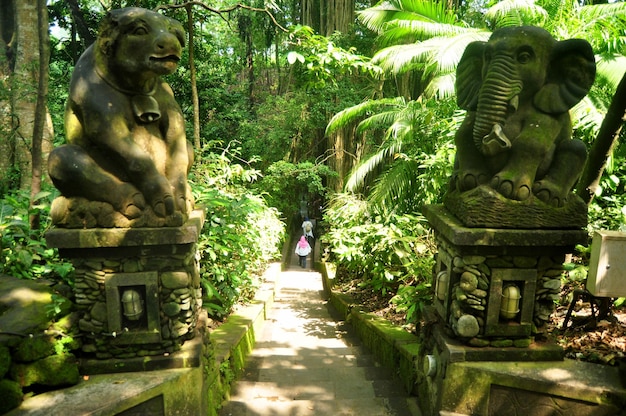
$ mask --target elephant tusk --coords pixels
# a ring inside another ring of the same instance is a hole
[[[509,105],[513,112],[517,111],[519,106],[519,95],[515,95],[509,102]],[[495,126],[494,127],[495,129]]]
[[[482,153],[489,156],[492,156],[500,153],[507,149],[511,148],[512,145],[510,140],[505,135],[500,124],[494,124],[493,128],[489,134],[483,137],[482,142]]]

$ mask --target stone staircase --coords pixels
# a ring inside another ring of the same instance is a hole
[[[297,258],[293,270],[281,274],[273,309],[247,361],[242,377],[235,383],[230,400],[220,411],[220,416],[278,415],[345,415],[374,416],[421,416],[415,397],[408,394],[400,382],[395,378],[391,369],[381,366],[370,352],[362,346],[351,325],[339,319],[334,310],[324,299],[320,273],[298,271]]]

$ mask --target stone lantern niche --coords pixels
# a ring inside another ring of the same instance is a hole
[[[113,273],[105,281],[105,288],[107,308],[107,320],[111,331],[119,335],[119,340],[124,343],[124,338],[134,338],[129,342],[150,343],[161,343],[160,309],[158,295],[158,272],[140,272],[138,273]]]
[[[453,259],[447,254],[442,254],[437,267],[437,294],[434,303],[441,318],[446,318],[457,336],[467,338],[478,336],[489,337],[527,337],[531,335],[537,276],[537,269],[494,268],[489,271],[489,275],[481,273],[477,266],[483,265],[482,270],[488,269],[484,264],[488,258],[481,256],[458,256]],[[453,266],[456,260],[457,267]],[[474,343],[482,343],[475,340]]]

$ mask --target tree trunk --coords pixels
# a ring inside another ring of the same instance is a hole
[[[11,2],[0,2],[0,33],[2,37],[0,44],[0,135],[2,138],[0,141],[0,196],[7,190],[14,187],[15,176],[13,170],[15,151],[14,131],[12,127],[12,115],[10,93],[10,85],[9,81],[13,70],[14,55],[15,23],[15,5]]]
[[[13,19],[15,30],[13,39],[10,44],[11,55],[15,57],[14,69],[7,74],[10,78],[9,83],[8,114],[12,115],[9,125],[12,133],[6,136],[12,141],[13,156],[10,169],[19,174],[19,189],[31,190],[34,184],[37,191],[42,175],[42,167],[45,162],[41,154],[50,148],[51,132],[51,121],[45,108],[46,94],[45,88],[48,66],[48,59],[46,55],[49,51],[47,10],[45,0],[20,0],[14,2]],[[44,56],[40,53],[40,30],[43,31],[42,36],[45,40],[42,45]],[[36,172],[35,184],[33,182],[33,172]]]
[[[32,179],[33,135],[38,89],[37,75],[39,68],[39,42],[37,12],[38,0],[21,0],[16,2],[16,23],[17,33],[15,69],[13,75],[11,87],[12,105],[17,136],[15,145],[16,157],[15,164],[20,176],[20,189],[30,190]]]
[[[302,24],[312,27],[318,33],[325,36],[330,36],[336,31],[347,33],[354,22],[355,5],[354,0],[304,0],[302,3]]]
[[[249,32],[245,40],[246,48],[246,62],[247,72],[248,92],[248,96],[250,108],[253,108],[253,95],[255,78],[254,71],[254,55],[252,34],[253,33]]]
[[[46,4],[46,0],[37,0],[38,44],[39,59],[38,66],[38,85],[34,121],[32,141],[32,179],[30,203],[31,207],[35,204],[37,195],[41,191],[43,155],[43,145],[46,127],[47,115],[47,111],[46,102],[48,90],[48,68],[50,53],[49,44],[48,21],[48,16]],[[30,219],[30,223],[31,229],[39,229],[40,222],[40,218],[38,214],[31,214]]]
[[[612,153],[612,149],[616,144],[622,128],[626,119],[626,75],[625,73],[617,88],[597,136],[590,150],[588,158],[576,191],[579,196],[589,205],[593,198],[598,187],[603,174],[608,156]]]
[[[67,0],[71,11],[73,25],[72,26],[72,40],[73,50],[72,50],[74,62],[76,62],[84,50],[96,40],[89,30],[82,11],[77,0]],[[81,40],[80,48],[77,44],[75,34],[78,34]]]
[[[188,4],[186,8],[188,24],[188,32],[189,40],[188,45],[190,78],[193,110],[193,141],[195,149],[201,149],[200,134],[200,110],[196,76],[196,70],[194,58],[194,35],[193,12],[192,5]]]
[[[352,170],[358,163],[363,153],[365,144],[363,135],[360,140],[356,140],[356,124],[353,124],[337,131],[328,136],[328,148],[332,152],[332,156],[328,160],[328,166],[338,174],[338,177],[328,177],[328,187],[337,192],[342,192],[347,178]]]
[[[250,109],[253,110],[253,92],[255,76],[254,75],[254,55],[252,32],[253,20],[248,14],[241,14],[238,18],[238,30],[240,38],[245,46],[245,76],[247,84],[248,104]]]

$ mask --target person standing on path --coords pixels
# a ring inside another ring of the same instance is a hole
[[[296,247],[295,252],[299,257],[299,264],[302,268],[306,268],[306,260],[307,256],[311,253],[311,247],[307,240],[303,234],[298,242]]]
[[[301,227],[303,231],[303,235],[304,235],[311,246],[312,248],[314,244],[313,224],[311,220],[307,217],[305,217]]]

